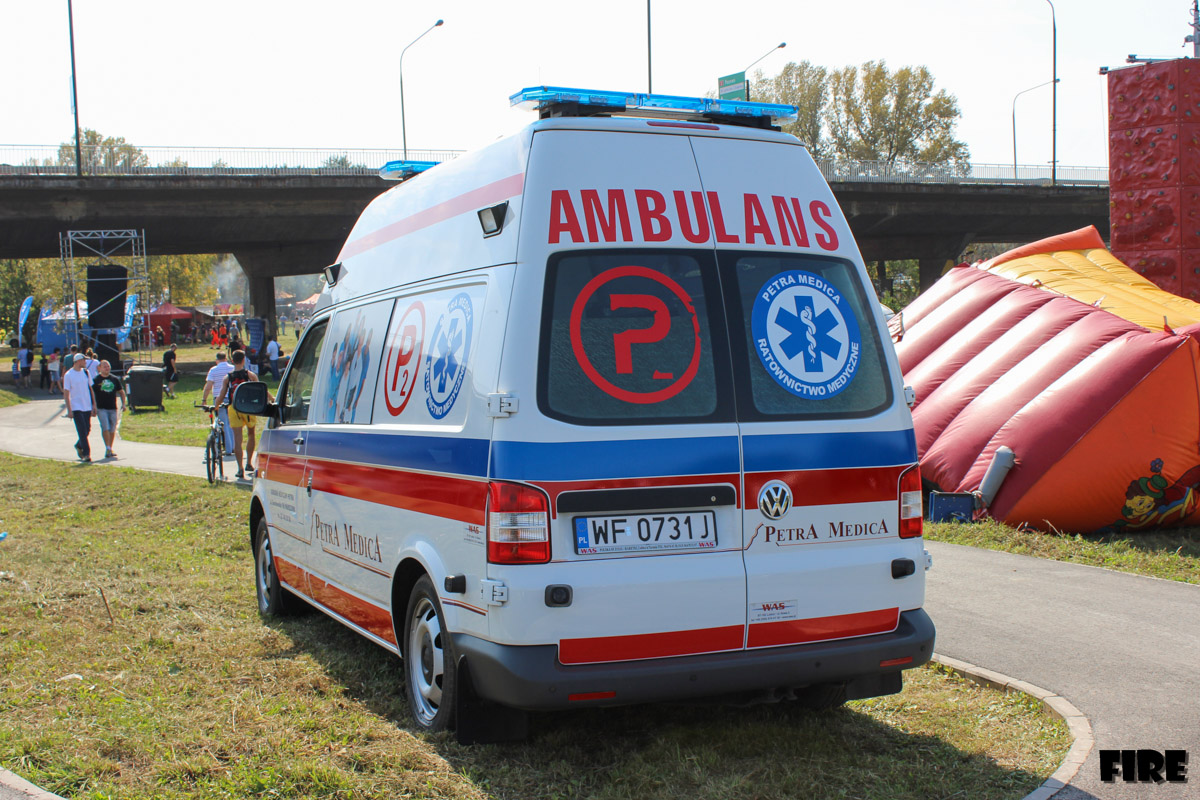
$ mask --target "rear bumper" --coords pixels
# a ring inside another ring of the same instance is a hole
[[[774,648],[626,662],[564,666],[559,662],[555,645],[519,646],[496,644],[464,633],[452,634],[457,655],[467,659],[475,690],[481,697],[507,706],[529,710],[543,710],[590,705],[621,705],[801,687],[814,684],[861,680],[864,690],[849,696],[867,696],[887,692],[869,690],[877,676],[915,667],[928,661],[933,653],[935,630],[932,621],[922,608],[902,612],[895,632],[852,639]],[[912,660],[881,668],[880,663],[908,659]]]

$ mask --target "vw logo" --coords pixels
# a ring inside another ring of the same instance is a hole
[[[758,496],[758,506],[761,513],[770,520],[779,520],[786,514],[791,507],[792,501],[791,491],[787,485],[781,481],[776,480],[766,483],[761,489]]]

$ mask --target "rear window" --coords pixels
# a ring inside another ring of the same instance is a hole
[[[872,415],[889,407],[893,396],[871,298],[864,290],[857,271],[848,261],[832,258],[740,252],[721,252],[718,256],[727,294],[730,328],[742,334],[734,337],[734,366],[739,390],[738,415],[741,420],[849,417]]]
[[[733,419],[732,395],[724,330],[719,311],[720,294],[712,251],[680,251],[594,250],[553,255],[548,265],[539,371],[539,404],[545,414],[560,419],[588,424],[643,424],[669,422],[697,422]]]

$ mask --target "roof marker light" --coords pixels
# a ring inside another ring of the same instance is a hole
[[[542,86],[525,88],[510,96],[510,105],[538,111],[542,118],[557,116],[588,116],[610,114],[723,122],[727,124],[760,127],[769,127],[796,121],[798,114],[797,107],[788,105],[640,93],[601,91]]]
[[[379,171],[379,176],[386,180],[404,181],[440,163],[435,161],[411,161],[399,160],[386,163]]]

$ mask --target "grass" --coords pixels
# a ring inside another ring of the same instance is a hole
[[[1182,528],[1124,534],[1083,534],[1045,533],[1031,529],[1016,529],[994,520],[988,520],[976,523],[926,523],[925,535],[928,539],[1101,567],[1131,573],[1190,583],[1200,583],[1200,528]]]
[[[0,389],[0,408],[8,407],[22,403],[28,402],[28,398],[23,396],[12,390],[4,389]]]
[[[1056,769],[1069,746],[1065,728],[1019,695],[1005,695],[926,668],[910,671],[904,692],[814,715],[785,706],[674,705],[574,711],[535,716],[529,743],[462,748],[448,734],[417,733],[405,708],[398,660],[319,614],[264,624],[255,610],[244,492],[190,478],[0,456],[0,528],[10,533],[0,544],[0,765],[64,796],[94,800],[121,798],[563,798],[714,799],[811,797],[913,800],[935,797],[1020,798]]]
[[[180,379],[175,388],[176,398],[163,397],[163,411],[145,409],[123,415],[120,427],[120,436],[131,441],[204,447],[209,423],[207,415],[193,405],[201,402],[207,371],[215,363],[214,351],[203,345],[189,345],[179,348],[176,364]],[[277,379],[267,378],[272,390],[277,389]]]

